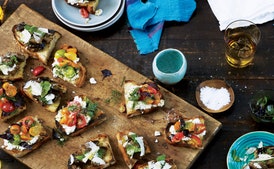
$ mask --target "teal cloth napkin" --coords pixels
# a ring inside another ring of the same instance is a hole
[[[133,38],[138,50],[140,54],[147,54],[153,52],[158,49],[165,21],[169,21],[188,22],[196,8],[196,4],[195,0],[126,0],[126,9],[128,20],[129,29],[130,33]]]

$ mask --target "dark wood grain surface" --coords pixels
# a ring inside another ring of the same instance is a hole
[[[205,80],[212,79],[224,79],[234,89],[235,95],[235,104],[228,110],[220,114],[210,115],[222,123],[222,128],[196,161],[192,168],[199,169],[226,168],[226,157],[230,146],[237,138],[246,133],[259,130],[274,132],[273,126],[268,126],[256,123],[252,119],[249,114],[250,110],[248,104],[253,95],[259,90],[264,89],[273,89],[274,85],[274,46],[274,32],[273,21],[257,26],[261,29],[262,37],[258,47],[255,60],[255,64],[243,69],[236,69],[229,66],[224,59],[224,47],[223,38],[224,32],[219,31],[218,22],[212,12],[207,1],[197,0],[197,8],[189,23],[178,23],[174,22],[166,23],[164,29],[160,43],[159,50],[170,48],[175,48],[181,50],[186,56],[188,63],[188,68],[185,78],[179,83],[173,86],[162,86],[191,104],[199,108],[195,98],[195,90],[199,83]],[[22,2],[31,8],[44,16],[51,21],[61,26],[101,50],[120,61],[134,70],[154,80],[151,66],[153,58],[158,51],[147,55],[139,55],[133,40],[128,31],[125,15],[116,23],[109,28],[102,31],[89,33],[76,31],[67,27],[59,21],[53,13],[50,0],[29,0],[25,1],[21,0],[14,1],[10,0],[6,10],[7,17],[13,13]],[[4,159],[4,168],[14,168],[16,163],[6,155],[1,152],[0,158]]]

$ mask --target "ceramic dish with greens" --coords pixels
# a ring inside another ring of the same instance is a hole
[[[274,90],[262,90],[255,94],[255,95],[250,102],[251,116],[256,122],[263,123],[274,123]]]

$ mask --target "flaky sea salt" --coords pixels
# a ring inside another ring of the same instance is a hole
[[[212,110],[218,110],[222,108],[223,106],[227,105],[230,101],[230,95],[227,89],[223,87],[219,88],[219,89],[217,88],[205,86],[200,89],[200,99],[204,105],[208,108]]]

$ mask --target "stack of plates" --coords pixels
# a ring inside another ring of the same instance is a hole
[[[106,28],[114,24],[122,15],[124,11],[125,5],[125,0],[100,0],[100,2],[97,8],[97,9],[101,9],[104,11],[103,12],[100,16],[96,16],[91,14],[89,15],[89,19],[83,18],[80,13],[80,9],[67,4],[64,0],[52,0],[52,8],[57,18],[63,23],[69,27],[76,30],[87,32],[92,32],[101,30]]]

